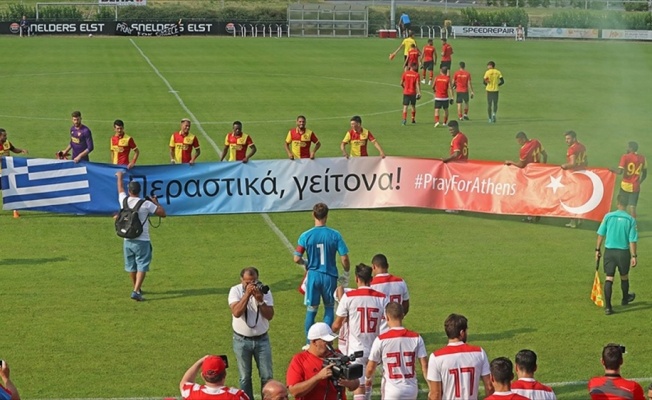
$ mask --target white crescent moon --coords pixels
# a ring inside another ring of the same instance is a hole
[[[592,194],[588,201],[582,205],[577,207],[571,207],[566,205],[562,202],[560,202],[562,207],[569,213],[578,214],[584,214],[589,212],[593,210],[598,207],[602,199],[604,192],[604,188],[603,184],[601,180],[596,174],[591,171],[586,170],[572,172],[575,174],[582,174],[588,177],[591,181],[593,185],[593,189]]]

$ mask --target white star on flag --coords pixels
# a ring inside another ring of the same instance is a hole
[[[551,188],[556,195],[557,188],[558,189],[566,186],[561,183],[561,176],[555,178],[555,177],[550,176],[550,183],[545,187],[550,188]]]

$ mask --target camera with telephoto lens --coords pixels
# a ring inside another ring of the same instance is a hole
[[[331,365],[332,374],[331,379],[337,381],[340,379],[351,380],[360,379],[363,375],[363,364],[352,364],[353,361],[363,356],[363,351],[358,351],[348,356],[344,355],[339,355],[333,351],[333,356],[324,359],[322,368]]]
[[[269,292],[270,288],[269,286],[262,283],[262,282],[258,282],[254,284],[257,290],[264,294],[266,294]]]

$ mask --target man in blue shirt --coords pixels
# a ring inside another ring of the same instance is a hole
[[[315,226],[301,234],[298,240],[298,245],[294,253],[294,262],[305,267],[307,271],[305,296],[304,303],[307,307],[305,322],[305,328],[306,334],[315,321],[321,298],[324,302],[324,322],[330,327],[334,321],[334,294],[338,284],[338,271],[336,259],[336,254],[339,253],[344,272],[339,279],[339,283],[344,287],[348,287],[350,264],[347,246],[339,232],[326,226],[329,208],[325,203],[317,203],[313,208],[313,215]],[[307,259],[303,258],[303,253],[307,253]]]
[[[612,289],[616,267],[620,275],[623,298],[621,304],[626,305],[635,300],[635,292],[629,293],[629,286],[628,273],[630,268],[637,267],[637,245],[638,237],[636,220],[625,211],[627,204],[627,198],[621,194],[617,198],[617,210],[606,214],[597,232],[596,255],[596,263],[601,256],[601,245],[605,242],[605,250],[603,266],[606,277],[604,289],[605,299],[605,315],[614,314],[611,303]]]
[[[407,37],[409,34],[410,29],[411,31],[411,21],[409,16],[407,13],[403,12],[400,17],[399,22],[399,26],[401,30],[402,36]]]

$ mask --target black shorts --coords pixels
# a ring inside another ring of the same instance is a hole
[[[403,98],[403,103],[401,103],[405,106],[411,105],[415,106],[416,104],[416,94],[412,95],[405,95],[404,93]]]
[[[497,91],[488,91],[487,94],[487,98],[489,103],[497,103],[498,101],[499,96],[499,92]]]
[[[631,254],[629,250],[613,249],[605,249],[604,258],[604,271],[607,276],[613,277],[615,275],[616,267],[618,270],[620,275],[628,275],[628,273],[630,268]]]
[[[430,71],[432,71],[434,67],[434,61],[424,61],[422,67],[422,69]]]
[[[441,61],[440,65],[440,69],[444,67],[446,67],[449,72],[451,68],[451,61]]]
[[[409,31],[411,28],[411,23],[407,23],[403,24],[403,26],[405,31]]]
[[[463,103],[464,102],[468,104],[469,102],[469,93],[467,92],[457,92],[456,95],[456,103],[459,104]]]
[[[434,107],[436,109],[440,109],[442,108],[446,110],[449,108],[449,100],[435,100]]]
[[[619,195],[623,195],[626,199],[626,205],[631,206],[637,206],[637,204],[639,197],[639,192],[630,192],[624,191],[621,187],[619,194]]]

